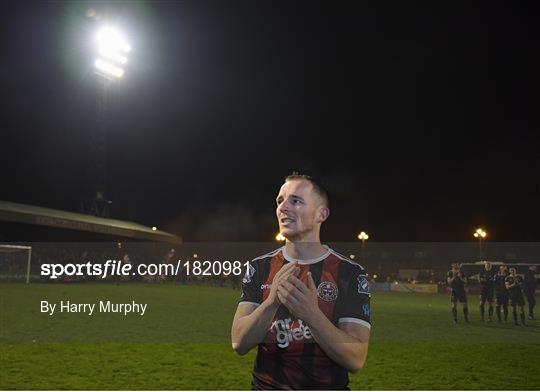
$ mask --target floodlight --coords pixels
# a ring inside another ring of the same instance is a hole
[[[124,73],[124,70],[116,66],[106,62],[100,59],[96,59],[95,64],[96,69],[104,73],[104,76],[110,76],[118,78],[122,77]]]
[[[104,27],[97,32],[96,40],[98,57],[95,62],[96,73],[110,80],[116,80],[120,78],[124,75],[124,71],[123,67],[128,61],[127,55],[131,50],[131,48],[122,34],[117,29],[110,27]]]

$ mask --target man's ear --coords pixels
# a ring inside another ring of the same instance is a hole
[[[330,214],[330,211],[328,207],[323,207],[325,206],[321,207],[320,206],[318,213],[318,223],[322,223],[325,221],[326,221]]]

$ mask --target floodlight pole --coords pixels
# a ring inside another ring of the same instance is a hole
[[[90,186],[93,194],[91,198],[83,201],[82,206],[83,213],[104,217],[109,217],[109,205],[113,202],[107,198],[107,131],[108,125],[110,89],[111,85],[121,78],[125,72],[123,68],[128,61],[127,54],[132,50],[124,39],[121,33],[110,27],[102,27],[97,36],[98,46],[97,50],[98,58],[94,61],[95,71],[99,85],[97,108],[97,128],[92,139],[92,151],[88,161],[90,166],[89,168]]]
[[[478,239],[479,241],[479,260],[481,261],[483,257],[482,248],[482,238],[480,235]]]
[[[363,231],[358,235],[358,239],[362,240],[361,241],[361,248],[362,264],[365,265],[365,241],[369,239],[369,235],[365,232]]]
[[[99,77],[98,110],[98,122],[97,131],[95,134],[95,145],[94,158],[96,174],[95,181],[95,190],[94,199],[97,215],[103,217],[109,217],[110,214],[109,207],[112,201],[108,199],[107,174],[107,142],[109,99],[110,87],[111,81],[104,78]]]
[[[106,218],[110,216],[109,206],[112,202],[107,198],[108,194],[107,179],[107,138],[109,99],[110,87],[111,81],[97,75],[98,85],[96,108],[97,119],[95,132],[92,133],[90,153],[88,159],[88,173],[90,193],[88,198],[84,200],[81,207],[83,213]]]

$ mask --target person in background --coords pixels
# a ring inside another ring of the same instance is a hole
[[[529,319],[534,320],[534,309],[536,304],[535,295],[537,285],[536,272],[537,268],[536,265],[532,265],[525,273],[524,277],[524,281],[523,290],[528,302],[528,315]]]
[[[494,281],[494,275],[491,263],[486,262],[484,266],[484,270],[479,274],[479,280],[481,285],[480,304],[480,313],[481,321],[485,321],[485,304],[487,301],[489,306],[488,311],[488,319],[490,322],[493,321],[493,317]]]
[[[463,272],[460,267],[460,263],[452,263],[452,268],[447,274],[447,283],[450,285],[451,289],[452,317],[453,316],[454,323],[458,323],[457,314],[457,302],[462,303],[465,322],[469,324],[468,313],[468,307],[465,289],[465,285],[467,280]]]
[[[512,307],[513,317],[515,325],[519,325],[517,318],[517,308],[519,307],[520,311],[520,315],[521,323],[525,326],[524,300],[522,288],[523,284],[523,279],[517,275],[515,267],[509,269],[510,274],[506,277],[505,281],[505,285],[509,293],[510,299],[510,303]]]
[[[503,308],[504,316],[504,321],[507,322],[508,314],[508,307],[509,295],[505,285],[505,280],[508,275],[508,271],[506,265],[501,265],[498,272],[494,277],[494,288],[496,300],[496,312],[497,318],[499,323],[502,322],[501,317],[501,307]]]

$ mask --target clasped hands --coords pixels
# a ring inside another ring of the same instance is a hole
[[[280,303],[286,306],[293,315],[309,324],[312,317],[319,312],[317,290],[310,272],[308,272],[307,281],[307,285],[302,282],[298,277],[300,273],[300,267],[295,263],[288,263],[281,268],[274,277],[269,295],[269,299],[275,303]]]

